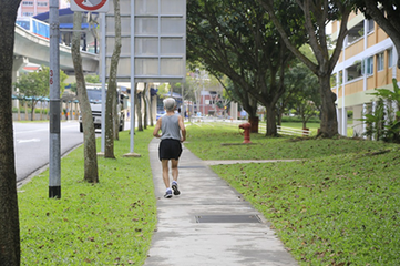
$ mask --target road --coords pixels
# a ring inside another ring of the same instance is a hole
[[[49,122],[23,123],[13,122],[14,140],[14,150],[16,165],[17,182],[18,182],[28,177],[33,173],[48,165],[49,161]],[[79,132],[79,123],[75,121],[61,122],[61,153],[62,155],[70,151],[75,147],[83,143],[83,134]]]
[[[24,123],[14,122],[13,124],[14,140],[14,150],[16,166],[17,182],[20,182],[29,177],[33,174],[37,174],[48,166],[49,162],[49,134],[50,136],[48,120],[47,122]],[[67,121],[61,123],[61,156],[62,156],[83,143],[83,134],[79,130],[79,122],[75,121]],[[124,131],[130,129],[130,121],[125,121]],[[101,137],[101,131],[96,129],[96,137]]]

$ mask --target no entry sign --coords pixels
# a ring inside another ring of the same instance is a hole
[[[107,12],[109,9],[109,0],[71,0],[71,10],[74,11],[88,11],[103,12]]]

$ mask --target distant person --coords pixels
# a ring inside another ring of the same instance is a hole
[[[159,157],[162,163],[162,168],[163,180],[166,187],[165,198],[171,198],[173,194],[176,195],[180,195],[177,182],[178,172],[177,165],[178,167],[178,160],[182,153],[182,144],[186,139],[186,132],[183,117],[179,114],[175,114],[176,103],[174,99],[170,98],[166,98],[163,102],[166,113],[158,119],[154,130],[153,135],[162,139],[159,148]],[[171,161],[172,173],[173,180],[171,186],[168,171],[168,161]],[[161,130],[161,134],[157,133]]]

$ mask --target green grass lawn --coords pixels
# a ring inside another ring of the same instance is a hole
[[[284,163],[259,163],[212,166],[213,170],[230,184],[267,218],[287,248],[302,265],[375,265],[390,266],[400,265],[400,179],[399,175],[400,163],[399,146],[380,142],[348,140],[310,140],[293,142],[286,138],[267,138],[260,134],[251,134],[251,140],[257,144],[251,145],[242,145],[222,146],[221,143],[239,143],[244,140],[237,128],[226,126],[204,125],[200,126],[192,125],[187,127],[189,141],[184,145],[203,160],[237,160],[286,159],[303,158],[300,162]]]
[[[400,199],[399,170],[400,159],[399,146],[377,142],[346,140],[324,140],[290,141],[290,137],[274,138],[266,137],[261,134],[250,134],[254,145],[234,145],[222,146],[221,143],[243,143],[243,136],[237,127],[203,123],[188,126],[187,142],[185,146],[204,160],[303,159],[298,162],[264,164],[260,163],[213,166],[214,171],[245,196],[247,200],[265,216],[287,248],[302,265],[400,265]],[[19,199],[22,257],[22,265],[143,265],[156,223],[156,210],[153,183],[148,151],[148,144],[153,137],[151,128],[144,132],[135,132],[135,152],[141,154],[141,158],[121,157],[130,150],[129,132],[121,132],[121,140],[115,142],[115,160],[99,157],[100,184],[90,184],[83,182],[83,150],[81,146],[62,159],[62,199],[58,200],[48,198],[48,170],[33,178],[31,182],[19,188]],[[380,151],[389,151],[381,154],[374,154]]]
[[[141,154],[141,158],[121,157],[130,151],[130,137],[128,132],[121,132],[119,141],[114,141],[115,160],[98,157],[100,180],[99,184],[91,184],[83,182],[83,147],[78,148],[62,159],[61,167],[62,191],[62,198],[58,200],[48,198],[49,171],[46,171],[33,178],[31,182],[19,188],[19,201],[21,236],[21,265],[142,265],[146,257],[156,223],[156,212],[154,191],[148,151],[148,144],[152,138],[151,129],[144,132],[135,132],[135,152]],[[97,142],[99,151],[101,144]]]

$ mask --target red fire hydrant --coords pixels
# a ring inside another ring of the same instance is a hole
[[[250,123],[239,124],[239,129],[243,129],[244,131],[244,142],[242,143],[253,143],[250,140],[250,134],[249,136],[250,130],[250,125],[251,127]]]

